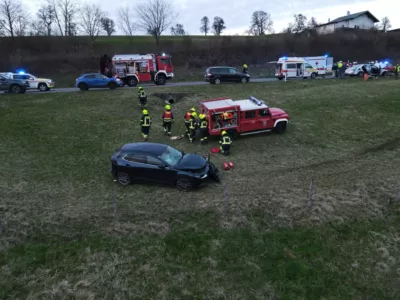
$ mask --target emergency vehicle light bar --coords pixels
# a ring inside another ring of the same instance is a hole
[[[266,105],[264,101],[260,100],[259,100],[256,98],[252,96],[250,96],[249,100],[259,106]]]

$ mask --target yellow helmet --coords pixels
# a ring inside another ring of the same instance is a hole
[[[221,133],[221,135],[223,135],[227,134],[227,133],[224,129]]]
[[[148,115],[148,111],[146,109],[142,111],[143,115]]]
[[[190,111],[195,112],[195,108],[193,106],[190,110]]]
[[[139,86],[138,89],[139,90],[143,89],[144,88]]]
[[[170,110],[171,108],[171,106],[170,105],[166,105],[165,108],[166,110]]]
[[[198,116],[197,115],[197,113],[196,112],[192,112],[191,116],[192,115],[194,117]]]

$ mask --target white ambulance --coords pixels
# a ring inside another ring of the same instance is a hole
[[[324,76],[332,73],[333,59],[333,57],[329,57],[327,55],[323,56],[303,57],[309,64],[318,70],[318,75]]]
[[[298,57],[282,57],[276,62],[275,77],[282,81],[286,76],[286,79],[295,78],[302,78],[306,79],[308,78],[315,79],[318,75],[318,70],[308,63],[304,58]]]

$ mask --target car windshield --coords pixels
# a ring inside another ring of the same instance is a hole
[[[168,145],[166,149],[160,157],[161,159],[170,165],[173,166],[177,165],[182,158],[183,157],[183,153],[178,150],[173,148],[169,146]]]

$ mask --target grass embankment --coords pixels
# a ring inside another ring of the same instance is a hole
[[[173,134],[183,133],[182,116],[186,110],[203,98],[229,96],[235,99],[255,96],[289,112],[293,121],[284,135],[267,134],[240,138],[233,143],[231,159],[237,168],[223,174],[223,185],[214,184],[190,193],[180,193],[174,189],[137,185],[126,187],[116,186],[118,221],[113,218],[113,182],[109,174],[110,156],[117,147],[124,143],[141,140],[138,123],[140,112],[136,98],[136,89],[79,93],[6,96],[0,98],[2,138],[0,152],[2,157],[0,187],[2,192],[0,219],[2,223],[0,265],[0,299],[88,299],[192,299],[274,299],[334,299],[399,299],[400,212],[395,198],[399,185],[399,86],[395,80],[360,81],[320,80],[241,85],[199,86],[148,89],[148,92],[187,92],[191,95],[172,106],[177,118]],[[218,142],[212,139],[207,147],[185,141],[169,141],[163,134],[159,118],[163,108],[162,100],[149,96],[149,110],[154,122],[151,134],[151,141],[167,142],[187,152],[205,153]],[[315,180],[312,208],[308,208],[308,189],[312,176]],[[220,165],[226,158],[213,154],[211,160]],[[224,188],[227,192],[224,205]]]

